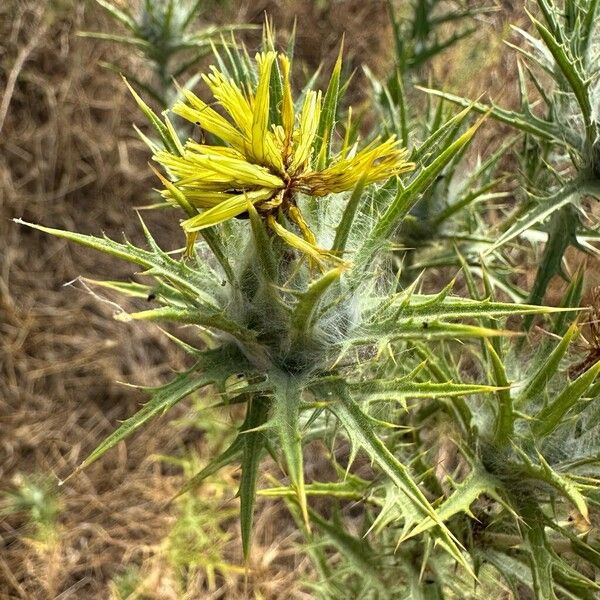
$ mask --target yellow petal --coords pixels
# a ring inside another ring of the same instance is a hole
[[[272,52],[269,52],[262,56],[257,54],[257,61],[259,64],[259,81],[254,100],[253,109],[251,148],[252,154],[260,163],[265,163],[267,158],[265,144],[265,139],[268,132],[270,101],[270,83],[272,66],[276,55]]]
[[[187,258],[193,257],[194,253],[194,248],[196,240],[198,236],[198,232],[187,232],[185,235],[186,239],[186,243],[184,256]]]
[[[190,205],[197,208],[208,209],[213,207],[237,195],[238,194],[229,193],[222,191],[201,190],[195,189],[185,189],[179,189],[180,194],[182,194]],[[170,203],[180,205],[180,203],[170,189],[160,191],[161,195]]]
[[[295,206],[289,206],[288,213],[290,218],[298,227],[302,233],[305,240],[309,243],[316,246],[316,237],[310,229],[303,216],[299,209]]]
[[[155,155],[155,159],[164,166],[175,176],[180,179],[176,182],[180,186],[189,186],[193,184],[205,185],[211,183],[221,184],[214,189],[226,188],[243,189],[250,187],[266,187],[275,189],[284,188],[284,181],[264,167],[242,160],[220,155],[205,155],[188,152],[182,157],[175,156],[165,151],[160,151]]]
[[[273,215],[268,215],[267,220],[268,226],[290,246],[307,255],[314,260],[319,267],[323,270],[328,261],[343,266],[347,266],[346,262],[323,249],[308,242],[304,239],[286,229],[277,222]]]
[[[301,113],[299,129],[295,133],[295,141],[296,145],[294,150],[292,162],[290,166],[290,170],[293,174],[300,168],[305,166],[310,159],[313,145],[317,130],[320,117],[321,107],[321,92],[309,91],[306,96]]]
[[[236,83],[226,78],[226,77],[212,65],[210,75],[203,75],[203,78],[209,87],[214,96],[233,119],[235,123],[245,136],[250,137],[253,118],[251,106],[241,90]]]
[[[256,58],[259,68],[259,83],[252,104],[252,111],[253,115],[250,144],[246,145],[246,154],[259,164],[269,166],[274,170],[282,173],[284,169],[282,156],[277,147],[275,136],[270,130],[269,124],[271,72],[276,55],[274,52],[268,52],[262,55],[258,54]]]
[[[224,157],[208,156],[199,158],[198,162],[205,168],[207,172],[211,171],[217,176],[221,176],[224,181],[230,181],[233,187],[240,187],[255,186],[266,187],[274,189],[279,189],[284,187],[283,180],[269,172],[266,168],[243,161]]]
[[[216,146],[198,143],[190,140],[185,144],[184,152],[189,151],[200,154],[214,155],[225,156],[231,158],[236,158],[244,161],[244,155],[233,148],[226,146]]]
[[[351,158],[344,158],[333,163],[327,168],[321,171],[307,173],[298,178],[298,188],[312,195],[321,196],[353,189],[359,180],[364,177],[366,184],[389,179],[390,177],[414,170],[415,164],[406,161],[408,154],[406,150],[397,147],[398,143],[393,137],[380,145],[376,139]]]
[[[241,132],[236,129],[233,125],[189,90],[181,89],[180,90],[188,104],[181,102],[176,103],[173,108],[173,112],[178,115],[193,123],[198,123],[202,128],[211,133],[240,151],[244,151],[246,141]]]
[[[291,143],[295,120],[294,104],[292,96],[290,80],[290,62],[287,56],[280,54],[279,61],[281,68],[283,80],[283,95],[281,113],[284,133],[285,137],[284,146],[286,153],[291,151],[290,145]]]
[[[255,203],[268,199],[272,194],[272,190],[259,190],[236,195],[214,207],[202,213],[183,222],[182,226],[186,232],[190,232],[199,231],[233,218],[243,213],[247,210],[247,205],[248,201]]]

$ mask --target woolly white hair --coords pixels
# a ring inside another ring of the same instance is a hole
[[[220,225],[219,236],[238,279],[239,289],[233,289],[224,276],[221,282],[212,281],[213,291],[223,299],[224,310],[230,318],[256,332],[259,340],[267,347],[271,359],[276,363],[294,365],[290,368],[309,372],[323,367],[330,349],[342,346],[349,334],[359,332],[365,310],[373,309],[378,299],[386,296],[396,288],[390,269],[377,268],[367,275],[357,290],[350,291],[344,277],[323,296],[321,305],[329,308],[319,316],[311,338],[304,348],[291,348],[290,343],[289,309],[293,308],[300,294],[304,293],[315,280],[315,270],[308,260],[300,258],[275,235],[269,235],[268,240],[279,260],[274,281],[266,283],[249,220],[234,219]],[[337,226],[347,205],[349,193],[340,193],[317,199],[303,196],[297,198],[298,205],[320,247],[330,248],[334,242]],[[392,193],[373,186],[363,193],[350,230],[344,257],[351,263],[354,254],[371,230],[381,209],[375,202],[373,191],[378,189],[377,202],[391,201]],[[197,258],[199,266],[205,261],[216,262],[204,241],[197,244]]]

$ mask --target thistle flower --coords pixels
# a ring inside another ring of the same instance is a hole
[[[251,203],[274,233],[319,264],[325,259],[341,263],[340,258],[318,247],[316,238],[310,229],[297,205],[298,194],[320,197],[353,189],[360,180],[367,184],[385,180],[411,170],[415,165],[406,161],[407,151],[398,147],[398,142],[393,137],[383,142],[378,138],[360,150],[345,143],[340,153],[327,166],[328,142],[332,129],[319,136],[321,119],[324,112],[321,91],[307,91],[301,110],[297,115],[291,92],[289,58],[271,51],[256,55],[258,83],[254,90],[247,86],[242,88],[213,66],[210,74],[203,76],[215,99],[229,118],[223,116],[189,90],[181,90],[184,100],[173,107],[174,113],[193,123],[222,141],[224,145],[211,145],[190,140],[183,147],[155,152],[154,159],[168,171],[172,180],[163,192],[164,198],[202,210],[181,224],[188,235],[246,213]],[[271,82],[279,66],[282,81],[281,102],[274,98]],[[299,229],[299,236],[280,224],[282,215]],[[339,76],[342,59],[338,59],[334,72]],[[274,113],[278,123],[271,122]]]

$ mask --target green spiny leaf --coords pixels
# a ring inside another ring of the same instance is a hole
[[[156,321],[161,320],[181,323],[198,325],[218,330],[231,335],[240,341],[253,343],[255,336],[253,332],[224,317],[221,313],[201,311],[201,309],[188,307],[184,308],[180,308],[173,306],[166,306],[133,313],[123,313],[117,314],[115,318],[121,321],[136,320],[143,320]]]
[[[516,417],[513,408],[513,402],[510,389],[510,385],[503,361],[494,347],[490,342],[486,340],[486,348],[490,361],[496,385],[501,388],[496,393],[499,401],[497,415],[496,429],[494,433],[494,438],[497,443],[502,445],[507,443],[512,436],[514,431],[514,424]]]
[[[156,131],[164,145],[164,147],[172,153],[178,156],[180,145],[179,140],[173,137],[173,132],[169,130],[169,129],[131,86],[125,78],[123,78],[124,81],[139,107],[150,122]]]
[[[357,183],[348,200],[341,219],[336,229],[336,235],[331,250],[334,255],[342,255],[346,249],[346,245],[351,229],[355,217],[366,185],[366,180],[368,173],[368,168]]]
[[[184,263],[173,259],[164,252],[152,252],[138,248],[128,243],[118,243],[106,237],[102,238],[42,226],[26,222],[16,218],[15,222],[49,234],[105,253],[120,259],[143,267],[156,276],[163,277],[179,289],[189,292],[192,298],[200,299],[207,296],[206,290],[207,278],[188,266]],[[210,303],[214,306],[218,305],[217,301],[213,299]],[[219,279],[214,276],[215,284]]]
[[[451,382],[438,383],[428,382],[417,382],[407,378],[403,379],[381,380],[375,379],[363,382],[349,382],[345,384],[348,390],[353,395],[370,402],[393,401],[399,401],[402,397],[425,398],[452,397],[497,392],[499,388],[482,384],[459,384]],[[319,383],[328,382],[335,382],[341,385],[345,380],[333,377],[319,379]]]
[[[470,514],[470,507],[473,502],[482,495],[485,494],[491,497],[497,497],[499,488],[501,490],[501,483],[482,469],[474,469],[462,483],[458,484],[448,499],[445,500],[436,510],[439,518],[446,522],[454,516],[461,513]],[[407,537],[413,537],[422,533],[435,526],[435,524],[428,516],[424,520],[415,526]]]
[[[195,368],[180,375],[168,384],[155,389],[152,398],[137,413],[123,422],[115,431],[102,441],[67,479],[75,475],[98,459],[117,444],[128,437],[154,417],[167,411],[180,401],[199,389],[210,385],[216,378],[209,376],[200,377],[194,374]]]
[[[238,433],[232,443],[218,456],[186,482],[172,500],[190,491],[194,490],[206,479],[219,471],[226,466],[235,463],[241,462],[245,450],[246,438],[250,431],[264,424],[264,420],[263,411],[268,403],[262,400],[255,403],[256,405],[252,411],[251,407],[247,410],[245,419],[240,428]]]
[[[530,114],[525,115],[517,112],[503,109],[494,105],[488,105],[470,100],[451,94],[431,89],[418,87],[418,89],[447,100],[463,107],[472,107],[475,111],[485,114],[489,114],[495,119],[522,131],[533,135],[544,140],[567,144],[579,151],[582,147],[582,141],[580,137],[575,135],[570,131]]]
[[[307,496],[323,496],[325,497],[359,501],[363,500],[365,494],[364,489],[368,483],[357,484],[356,479],[349,475],[343,482],[313,482],[309,484],[305,484],[305,492]],[[267,497],[281,497],[296,498],[296,490],[289,486],[278,486],[259,490],[257,495]]]
[[[332,391],[336,391],[339,401],[330,403],[330,408],[340,421],[346,430],[353,444],[363,448],[371,458],[394,483],[402,503],[407,504],[414,512],[414,522],[405,522],[405,531],[409,531],[417,523],[427,516],[431,518],[436,525],[440,540],[446,543],[447,547],[453,558],[471,574],[471,567],[464,557],[455,539],[439,517],[407,470],[388,449],[379,437],[374,433],[369,419],[356,402],[336,387],[332,387]]]
[[[248,206],[252,230],[254,237],[257,256],[260,269],[267,281],[275,285],[277,271],[276,258],[271,247],[271,242],[268,236],[263,222],[259,216],[253,204],[249,201]]]
[[[564,496],[570,500],[581,514],[588,524],[589,522],[589,510],[585,498],[574,481],[567,476],[562,475],[554,471],[539,451],[537,454],[539,463],[539,466],[532,467],[535,471],[540,479],[545,481],[561,492]]]
[[[563,419],[568,412],[585,393],[592,384],[600,372],[600,361],[598,361],[573,382],[565,387],[561,393],[535,416],[536,420],[532,426],[532,430],[537,439],[551,434],[563,421]]]
[[[575,308],[579,307],[582,298],[584,281],[585,263],[582,263],[569,283],[567,290],[560,304],[561,309],[572,307]],[[573,319],[574,311],[564,312],[557,315],[553,329],[553,333],[557,335],[564,335],[570,319]]]
[[[246,420],[238,437],[241,441],[242,450],[241,467],[242,472],[238,494],[240,498],[240,518],[243,553],[245,560],[249,559],[251,545],[252,527],[257,483],[262,453],[264,449],[266,433],[259,428],[267,422],[270,404],[267,398],[258,396],[250,401]]]
[[[317,525],[330,541],[334,548],[347,558],[357,571],[370,582],[370,587],[377,589],[382,598],[389,598],[389,591],[381,577],[378,571],[378,566],[375,551],[364,538],[357,538],[344,531],[340,523],[333,523],[326,520],[313,510],[310,510],[310,517]]]
[[[281,445],[286,462],[291,484],[296,491],[296,495],[306,526],[309,527],[308,512],[304,480],[302,441],[302,436],[299,423],[301,396],[302,391],[297,380],[282,374],[272,374],[271,379],[274,385],[274,423],[279,435]]]
[[[465,145],[469,143],[482,122],[481,120],[441,151],[431,163],[421,169],[407,187],[400,187],[396,196],[384,214],[380,217],[364,243],[359,249],[355,261],[356,266],[353,272],[353,287],[357,287],[366,269],[370,264],[374,256],[383,246],[403,219],[418,200],[421,193],[425,191],[443,169],[450,161]]]
[[[535,600],[557,600],[553,584],[552,570],[553,554],[549,548],[544,529],[537,517],[532,517],[522,524],[523,535],[527,542],[530,556],[530,562],[532,578],[532,587],[534,594]],[[531,507],[530,512],[534,511]]]
[[[548,357],[547,359],[533,375],[523,390],[519,395],[516,404],[522,405],[543,393],[549,381],[557,372],[560,362],[564,356],[570,344],[578,335],[579,329],[576,323],[573,323],[563,337],[560,342]]]
[[[343,271],[340,267],[327,272],[311,284],[307,291],[301,294],[291,316],[291,331],[293,344],[303,344],[306,339],[315,325],[316,318],[318,309],[325,294],[332,284],[339,280]]]
[[[396,318],[400,320],[419,318],[435,320],[440,319],[452,319],[505,317],[515,315],[537,314],[558,312],[562,309],[550,307],[542,307],[538,305],[498,302],[488,299],[481,300],[436,294],[432,295],[412,294],[409,303],[402,306],[402,294],[398,296],[401,305],[401,309]]]
[[[354,338],[349,338],[348,344],[357,345],[377,343],[382,344],[398,340],[432,340],[451,339],[460,340],[464,338],[480,338],[504,336],[509,337],[517,336],[520,334],[506,330],[495,329],[478,326],[425,320],[418,322],[408,320],[404,321],[390,321],[386,323],[367,326],[361,329]]]
[[[580,74],[576,60],[569,56],[566,49],[544,25],[531,16],[532,23],[533,23],[544,42],[552,54],[559,68],[569,83],[581,110],[586,128],[592,126],[592,109],[588,93],[588,84]]]
[[[542,199],[530,209],[511,227],[499,236],[495,243],[487,250],[486,254],[490,254],[495,250],[510,241],[535,225],[542,222],[550,216],[576,200],[577,195],[582,189],[582,182],[577,180],[570,183],[549,197]]]

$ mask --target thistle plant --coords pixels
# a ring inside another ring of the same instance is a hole
[[[202,12],[211,4],[210,0],[140,0],[137,7],[129,7],[117,4],[111,0],[95,0],[118,25],[125,28],[125,35],[106,32],[80,32],[81,36],[115,43],[127,47],[133,47],[139,51],[152,72],[152,76],[146,80],[142,80],[133,73],[125,71],[129,80],[151,97],[162,108],[167,107],[173,96],[173,80],[183,75],[203,57],[211,52],[211,45],[224,43],[223,36],[233,31],[249,27],[241,25],[208,26],[202,29],[196,29],[195,24]],[[112,63],[103,63],[106,67],[119,73],[123,72],[123,67]],[[186,84],[193,85],[195,76]]]
[[[305,532],[320,579],[311,585],[320,597],[435,598],[597,598],[600,545],[597,530],[598,476],[597,441],[599,432],[596,406],[600,362],[593,361],[577,371],[573,381],[565,381],[563,366],[580,327],[573,322],[555,342],[549,337],[530,352],[524,368],[523,353],[509,338],[491,337],[482,341],[481,351],[475,353],[488,380],[498,385],[493,403],[485,396],[448,399],[448,403],[410,400],[396,412],[385,412],[388,424],[400,419],[405,430],[386,436],[396,455],[411,463],[423,490],[432,497],[441,494],[449,499],[439,511],[467,552],[477,576],[476,583],[467,570],[414,535],[420,528],[405,536],[392,485],[354,472],[339,482],[307,484],[307,494],[317,497],[329,494],[337,499],[330,518],[311,512],[318,525],[315,532]],[[453,348],[443,347],[435,355],[418,340],[404,359],[414,366],[413,381],[444,382],[459,377]],[[580,271],[567,292],[565,304],[578,301],[584,280]],[[291,498],[291,489],[281,485],[259,491],[262,496]],[[352,520],[343,505],[358,502],[364,503],[360,518]],[[551,327],[555,335],[568,324],[567,313],[560,314]],[[469,290],[478,296],[474,279],[466,271]],[[332,550],[338,556],[334,569],[329,566],[327,557]],[[485,297],[490,294],[490,284],[486,277]],[[301,528],[297,508],[291,506]],[[485,317],[481,324],[494,325]]]
[[[181,141],[168,113],[161,120],[135,91],[136,101],[156,131],[158,143],[144,136],[158,165],[165,211],[183,211],[186,247],[180,258],[160,247],[142,221],[147,247],[31,224],[36,229],[106,253],[141,267],[145,282],[96,282],[126,296],[155,303],[149,310],[118,313],[119,320],[167,321],[197,331],[197,343],[168,336],[192,357],[192,366],[161,387],[150,390],[150,400],[91,452],[74,474],[94,462],[121,441],[187,397],[201,395],[212,409],[235,407],[245,414],[230,445],[190,479],[181,492],[190,492],[227,465],[239,465],[240,524],[244,557],[250,556],[253,513],[257,498],[284,498],[304,535],[319,581],[313,583],[321,597],[418,598],[421,580],[431,581],[437,597],[448,598],[477,588],[477,575],[485,568],[505,576],[509,585],[530,587],[538,598],[553,598],[553,588],[593,590],[595,584],[553,548],[550,527],[592,566],[598,552],[594,541],[584,541],[560,522],[560,513],[572,509],[591,523],[589,505],[595,502],[594,456],[581,454],[580,472],[563,475],[564,460],[548,451],[559,435],[573,436],[573,421],[585,419],[585,433],[595,431],[592,406],[582,399],[596,397],[597,363],[570,384],[550,386],[575,331],[572,326],[546,360],[532,362],[530,372],[513,374],[505,357],[515,336],[499,321],[505,317],[562,312],[558,309],[493,300],[489,284],[481,295],[464,264],[470,297],[453,295],[453,280],[433,294],[423,293],[419,278],[403,288],[390,265],[390,240],[437,178],[468,145],[482,121],[461,130],[469,117],[469,108],[451,117],[409,154],[392,138],[349,143],[351,126],[340,127],[341,57],[336,64],[323,95],[309,82],[297,100],[293,101],[290,55],[275,53],[273,39],[266,34],[264,50],[252,62],[243,48],[216,58],[217,66],[203,79],[216,103],[186,89],[171,112],[199,125],[212,139]],[[331,463],[334,480],[305,479],[305,446],[316,445]],[[344,513],[350,502],[362,507],[359,536]],[[268,453],[277,464],[269,487],[262,486],[263,460]],[[327,557],[331,548],[341,566],[335,573]],[[327,510],[310,498],[326,500]],[[513,377],[524,384],[511,387]]]
[[[532,303],[540,303],[552,278],[557,274],[563,275],[562,260],[567,248],[571,246],[587,251],[593,251],[592,241],[597,238],[592,213],[586,207],[587,198],[599,199],[598,176],[598,69],[598,3],[594,0],[556,2],[552,0],[536,0],[539,16],[529,15],[533,28],[532,33],[513,27],[525,42],[525,47],[511,46],[519,53],[518,74],[521,110],[508,110],[496,105],[470,101],[452,94],[431,90],[430,93],[462,106],[469,106],[515,128],[523,134],[522,147],[519,153],[525,193],[512,215],[503,220],[495,241],[487,252],[493,252],[519,237],[534,240],[542,239],[546,242],[534,285],[528,298]]]
[[[395,258],[402,273],[402,283],[408,284],[424,269],[447,266],[460,267],[459,253],[464,258],[473,274],[482,275],[481,264],[483,253],[493,246],[494,240],[488,233],[485,213],[507,197],[508,193],[498,188],[505,178],[498,174],[499,162],[514,144],[514,137],[484,157],[475,158],[467,153],[467,148],[456,154],[428,189],[397,231],[394,240],[398,248]],[[430,97],[423,108],[423,95],[413,85],[428,79],[434,59],[476,30],[474,26],[463,26],[441,43],[437,30],[450,23],[472,22],[476,17],[494,11],[492,6],[473,7],[462,3],[450,8],[439,2],[412,2],[399,14],[389,2],[390,17],[395,40],[395,70],[385,81],[381,81],[365,66],[365,72],[372,85],[372,94],[380,115],[380,129],[384,135],[396,135],[409,150],[409,161],[420,162],[428,155],[434,155],[450,138],[457,139],[465,129],[465,124],[456,120],[448,103]],[[518,301],[527,296],[510,278],[514,270],[500,253],[494,253],[486,259],[487,276],[496,288]]]

